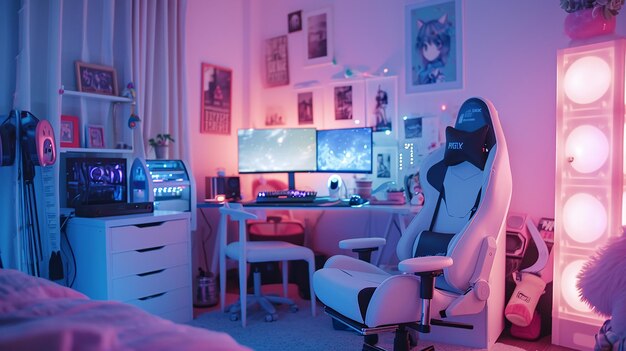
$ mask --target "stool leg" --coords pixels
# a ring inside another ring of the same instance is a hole
[[[312,316],[316,316],[316,299],[313,286],[313,275],[315,271],[315,260],[314,256],[313,256],[308,259],[307,258],[309,270],[309,282],[310,292],[311,310]]]
[[[246,327],[246,323],[247,301],[246,302],[247,295],[247,264],[244,260],[240,259],[239,262],[239,279],[240,293],[241,317],[242,327]]]
[[[283,296],[286,297],[288,296],[288,261],[282,261],[282,278],[283,292]]]

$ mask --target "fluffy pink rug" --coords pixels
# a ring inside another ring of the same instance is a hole
[[[613,331],[621,335],[626,335],[626,235],[611,240],[594,255],[591,258],[585,265],[579,274],[578,287],[582,300],[591,306],[594,311],[612,320]]]

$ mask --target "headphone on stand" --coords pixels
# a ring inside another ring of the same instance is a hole
[[[57,154],[53,127],[47,120],[40,120],[30,112],[24,111],[12,110],[9,115],[0,126],[0,166],[10,166],[14,164],[17,150],[17,141],[19,140],[22,151],[27,160],[35,166],[49,166],[55,163]],[[18,128],[20,136],[18,138],[17,134]]]
[[[53,128],[48,121],[39,119],[31,113],[27,111],[12,110],[9,115],[0,125],[0,166],[12,166],[18,156],[18,175],[20,198],[20,225],[25,233],[24,242],[24,247],[28,246],[27,250],[23,249],[25,253],[29,274],[40,276],[40,263],[43,259],[42,241],[37,212],[37,199],[34,182],[35,172],[35,165],[44,167],[53,165],[56,160],[57,154]],[[51,261],[60,263],[60,255],[53,252]],[[51,273],[51,278],[59,275]]]

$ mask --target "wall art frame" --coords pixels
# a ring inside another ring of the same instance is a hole
[[[407,5],[405,9],[406,70],[406,93],[414,93],[453,89],[459,89],[463,87],[463,77],[462,0],[428,0]],[[428,51],[426,55],[422,54],[423,49]],[[438,46],[433,42],[443,43]]]
[[[61,115],[60,130],[60,143],[61,147],[76,148],[80,148],[80,127],[79,118],[76,116],[65,115]]]
[[[375,188],[386,182],[392,181],[398,184],[398,150],[396,146],[377,146],[375,145],[373,149],[373,165],[372,176],[373,182],[372,186]]]
[[[266,85],[269,87],[274,87],[278,86],[289,85],[289,71],[288,48],[288,39],[287,34],[275,37],[265,40],[265,67]]]
[[[383,138],[396,140],[398,134],[397,87],[397,76],[383,77],[369,78],[365,80],[366,92],[365,101],[366,121],[366,125],[373,128],[374,136],[375,140],[382,139],[377,137],[384,135],[390,136],[390,138]]]
[[[305,46],[305,65],[309,66],[313,65],[326,64],[332,63],[334,56],[334,35],[333,12],[331,8],[326,8],[304,13]]]
[[[88,148],[104,148],[106,147],[104,126],[98,125],[87,125],[85,128],[85,137],[86,141],[85,143]]]
[[[75,64],[77,84],[77,90],[81,92],[118,96],[118,90],[117,73],[114,67],[88,63],[80,61],[76,61]]]
[[[324,124],[325,128],[344,128],[365,127],[365,85],[363,80],[347,80],[330,84],[327,94],[327,101],[330,101],[327,105]]]
[[[232,70],[227,68],[207,63],[201,63],[201,107],[200,130],[201,133],[230,135],[232,112]]]

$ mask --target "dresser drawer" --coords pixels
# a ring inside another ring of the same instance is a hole
[[[111,299],[126,302],[130,300],[148,297],[157,294],[169,291],[174,289],[191,285],[191,274],[189,264],[168,268],[138,275],[133,275],[112,280],[112,295]]]
[[[111,248],[112,252],[118,252],[150,248],[168,244],[188,241],[188,220],[173,220],[171,221],[157,222],[135,225],[116,227],[110,228],[111,236]]]
[[[179,243],[138,250],[128,251],[115,253],[111,255],[111,278],[113,279],[121,277],[155,271],[161,269],[182,265],[190,262],[190,256],[187,241]]]
[[[190,286],[177,289],[137,299],[126,301],[127,303],[135,306],[155,315],[162,315],[165,313],[182,308],[186,306],[192,306],[191,291]]]

